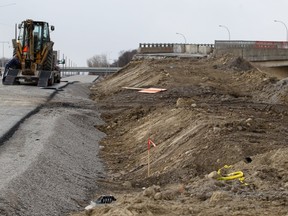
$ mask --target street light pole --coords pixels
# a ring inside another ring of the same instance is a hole
[[[175,33],[179,35],[181,35],[184,39],[186,45],[187,43],[186,38],[183,34],[179,33]]]
[[[277,22],[283,24],[286,30],[286,41],[288,41],[288,29],[286,24],[282,21],[278,20],[274,20],[274,22]]]
[[[4,70],[4,45],[5,43],[9,44],[9,42],[7,41],[0,41],[1,44],[2,42],[2,67]]]
[[[219,25],[219,27],[225,28],[227,30],[228,34],[229,40],[231,39],[230,32],[228,27],[223,25]]]

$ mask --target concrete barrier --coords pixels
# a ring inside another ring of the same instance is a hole
[[[203,54],[209,54],[213,52],[213,48],[210,46],[200,45],[198,49],[198,53]]]
[[[184,44],[174,44],[173,47],[173,53],[185,53],[186,48]]]
[[[185,47],[187,53],[199,53],[199,45],[195,44],[186,44]]]
[[[213,52],[214,44],[169,44],[154,43],[150,44],[140,43],[139,46],[138,53],[141,54],[145,54],[162,53],[191,54],[199,54],[208,55]]]
[[[163,43],[155,44],[150,44],[140,43],[139,46],[138,52],[143,54],[148,53],[173,53],[173,44],[161,44]]]
[[[280,61],[284,60],[288,60],[288,42],[274,41],[219,41],[215,40],[215,55],[217,56],[225,54],[229,54],[237,56],[240,56],[249,61],[273,61],[277,60]]]

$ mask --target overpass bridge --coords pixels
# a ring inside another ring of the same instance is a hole
[[[229,54],[237,56],[240,56],[245,59],[251,62],[254,62],[262,66],[271,67],[288,67],[288,41],[237,41],[231,40],[227,41],[223,40],[215,40],[215,48],[214,52],[216,56],[218,55]]]
[[[149,44],[141,43],[139,45],[138,52],[138,56],[147,58],[152,57],[152,58],[159,57],[174,57],[197,58],[201,58],[206,57],[212,54],[218,56],[225,54],[230,54],[236,56],[240,56],[249,61],[254,62],[263,66],[272,67],[288,67],[288,41],[255,41],[233,40],[216,40],[214,44],[178,44],[170,43],[172,44],[150,43]]]
[[[63,77],[75,75],[87,75],[85,74],[93,75],[106,76],[115,73],[121,69],[121,67],[62,67],[64,68],[60,68],[61,72],[61,76]]]

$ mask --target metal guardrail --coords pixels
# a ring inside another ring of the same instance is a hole
[[[65,77],[65,76],[80,75],[94,74],[97,75],[106,75],[114,73],[120,70],[122,68],[120,67],[66,67],[64,68],[60,68],[61,72],[61,75]],[[3,74],[4,69],[5,68],[0,67],[0,76],[2,71]]]
[[[215,43],[215,49],[235,48],[257,48],[262,49],[260,48],[267,49],[288,49],[288,42],[284,41],[244,41],[238,40],[240,41],[228,40],[216,40]]]
[[[121,67],[66,67],[64,68],[60,68],[61,71],[66,72],[90,72],[94,73],[92,72],[99,73],[114,73],[121,69]]]
[[[65,68],[60,68],[62,78],[63,77],[65,77],[75,75],[89,75],[87,74],[96,75],[104,76],[115,73],[121,69],[121,67],[63,67]]]

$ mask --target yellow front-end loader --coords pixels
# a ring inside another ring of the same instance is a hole
[[[55,43],[50,40],[50,31],[54,31],[54,26],[50,27],[48,23],[40,21],[34,21],[30,19],[24,21],[18,26],[19,30],[18,38],[12,40],[14,50],[13,51],[13,59],[8,62],[5,68],[4,74],[1,82],[5,85],[12,85],[19,84],[23,82],[34,83],[41,87],[46,87],[60,82],[61,77],[59,68],[57,65],[57,52],[53,50],[53,44]]]

